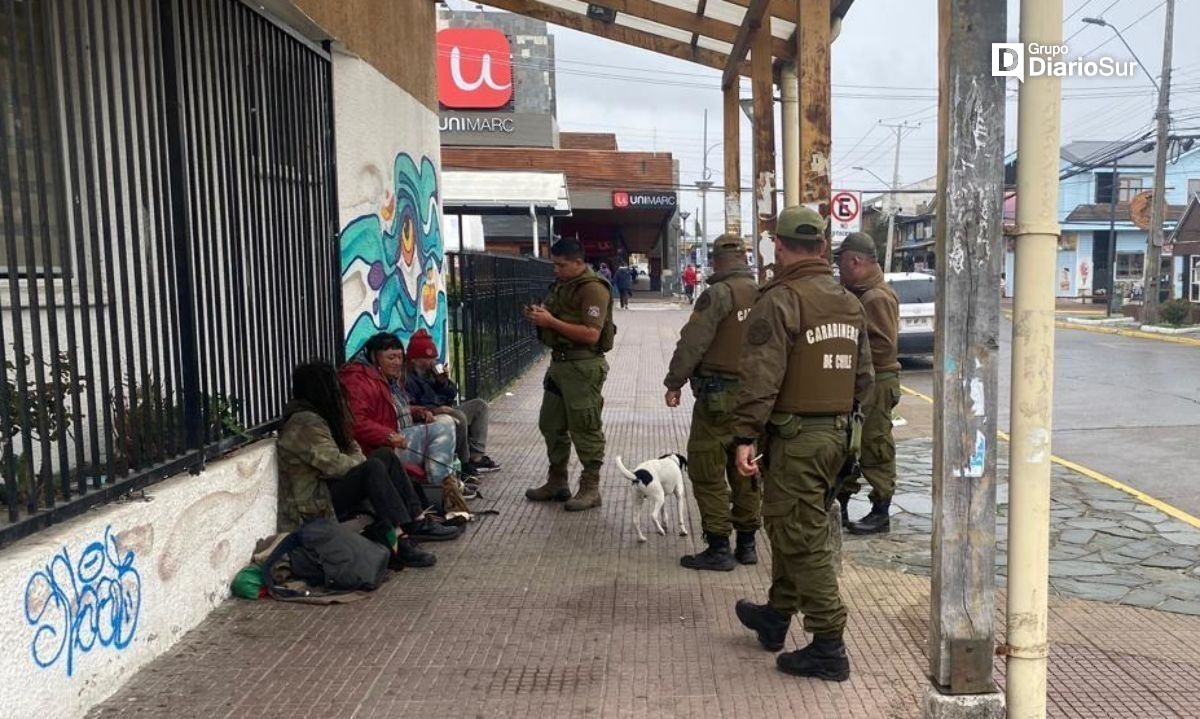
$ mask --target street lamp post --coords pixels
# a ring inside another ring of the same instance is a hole
[[[1151,224],[1147,234],[1147,240],[1143,266],[1143,322],[1150,323],[1156,321],[1159,296],[1160,254],[1163,241],[1163,225],[1166,220],[1166,180],[1165,175],[1169,125],[1169,107],[1174,9],[1174,0],[1167,0],[1166,24],[1163,51],[1162,78],[1161,85],[1157,83],[1117,28],[1101,18],[1083,18],[1084,23],[1111,28],[1141,67],[1157,91],[1158,101],[1155,114],[1156,126],[1155,149],[1156,153],[1151,212]],[[1115,269],[1115,255],[1110,259]]]
[[[716,147],[720,147],[723,143],[719,142],[707,147],[707,110],[705,110],[704,118],[703,141],[706,146],[703,155],[703,164],[702,179],[694,183],[700,191],[701,197],[701,221],[703,237],[698,238],[699,247],[698,262],[701,268],[707,266],[707,214],[706,195],[708,190],[712,188],[711,173],[707,161],[709,152]]]
[[[874,172],[862,166],[853,166],[853,170],[866,172],[885,185],[890,187],[891,191],[889,195],[888,208],[889,206],[887,240],[883,268],[885,272],[891,271],[892,259],[892,255],[894,251],[894,238],[895,217],[898,211],[898,207],[895,200],[896,185],[892,183],[889,183]]]

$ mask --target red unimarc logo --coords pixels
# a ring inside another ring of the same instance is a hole
[[[450,28],[438,31],[438,72],[439,100],[444,107],[460,109],[493,109],[505,106],[513,97],[511,51],[507,38],[500,30],[479,28]]]
[[[617,191],[619,192],[613,192],[612,201],[614,208],[620,209],[629,208],[629,196],[627,192]]]

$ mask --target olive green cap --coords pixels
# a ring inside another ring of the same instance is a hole
[[[824,238],[825,220],[818,212],[805,206],[801,205],[786,208],[779,213],[776,223],[776,233],[781,237],[797,240],[819,240]]]
[[[856,252],[867,256],[873,259],[877,257],[877,252],[874,239],[868,234],[860,232],[849,234],[835,252],[836,255],[846,251]]]
[[[724,254],[733,254],[744,255],[745,249],[742,239],[738,236],[733,234],[722,234],[714,240],[711,254],[714,257]]]

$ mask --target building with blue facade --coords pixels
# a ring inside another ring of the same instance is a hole
[[[1141,293],[1147,233],[1131,220],[1130,204],[1138,194],[1153,189],[1154,142],[1114,161],[1107,159],[1129,144],[1124,142],[1075,141],[1062,148],[1058,214],[1061,227],[1055,275],[1055,293],[1059,298],[1104,301],[1115,284],[1117,301],[1137,300]],[[1164,225],[1164,236],[1171,234],[1191,197],[1200,192],[1200,146],[1188,146],[1173,145],[1166,169],[1168,211]],[[1187,271],[1180,257],[1173,257],[1164,247],[1162,274],[1171,278],[1162,286],[1171,288],[1173,297],[1184,296]],[[1007,237],[1005,264],[1010,293],[1020,280],[1014,273],[1014,237]],[[1016,159],[1012,156],[1005,167],[1009,177],[1015,179]],[[1006,225],[1011,221],[1006,203]]]

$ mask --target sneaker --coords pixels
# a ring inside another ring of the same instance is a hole
[[[463,498],[468,500],[477,498],[479,495],[478,486],[472,483],[464,482],[461,487],[461,491]]]
[[[485,455],[479,459],[471,462],[470,465],[479,473],[491,473],[499,470],[500,466],[493,461],[489,456]]]

